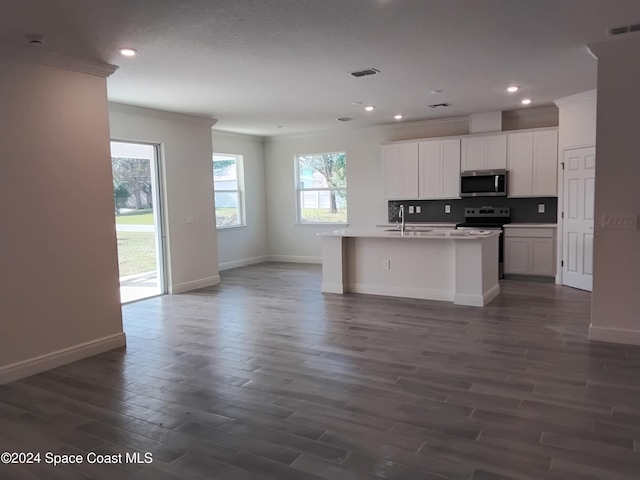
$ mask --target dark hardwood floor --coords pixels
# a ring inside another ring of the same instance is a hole
[[[74,465],[0,465],[0,478],[33,479],[117,478],[190,479],[418,479],[611,480],[640,478],[640,348],[587,342],[590,294],[539,282],[503,281],[501,295],[484,309],[435,302],[351,294],[343,296],[320,293],[320,266],[270,263],[223,272],[221,285],[182,295],[155,298],[123,306],[128,346],[0,387],[0,451],[49,452],[62,455],[81,454],[85,462]],[[94,464],[86,462],[88,451],[110,456],[128,452],[152,453],[153,463]]]

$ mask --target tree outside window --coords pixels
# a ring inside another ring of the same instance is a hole
[[[335,153],[309,154],[296,156],[298,220],[301,223],[347,223],[347,217],[346,152],[341,152]]]
[[[216,224],[217,228],[221,228],[244,225],[244,216],[243,205],[244,201],[242,187],[242,155],[232,155],[214,154],[213,159]]]

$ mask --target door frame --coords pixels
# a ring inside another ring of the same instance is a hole
[[[592,148],[596,149],[596,143],[577,145],[565,146],[559,147],[558,162],[558,203],[557,226],[557,233],[556,238],[557,242],[556,255],[557,262],[556,267],[556,274],[555,283],[559,285],[563,285],[563,268],[562,263],[564,259],[563,257],[564,253],[563,249],[564,229],[564,159],[566,151],[588,148]],[[595,174],[597,176],[597,167]],[[597,149],[596,151],[596,159],[597,157]]]
[[[169,285],[170,273],[167,242],[167,234],[166,230],[167,222],[165,213],[166,211],[166,194],[165,196],[166,185],[164,179],[165,166],[163,152],[163,144],[159,142],[144,141],[111,137],[110,142],[128,143],[132,144],[147,145],[153,147],[155,160],[154,173],[156,187],[153,195],[154,205],[154,222],[156,229],[156,259],[160,289],[159,295],[165,295],[169,293]]]

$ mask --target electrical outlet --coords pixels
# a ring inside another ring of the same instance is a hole
[[[450,214],[451,212],[451,207],[450,205],[446,205],[445,204],[444,209],[445,214]]]
[[[415,212],[418,214],[422,213],[421,212],[421,206],[416,206],[415,208]]]
[[[189,224],[193,224],[194,222],[194,215],[192,214],[187,214],[186,217],[186,223]]]
[[[409,206],[408,212],[409,214],[413,214],[414,212],[414,206]]]
[[[384,259],[383,262],[383,269],[385,270],[389,270],[390,268],[390,260],[388,259]]]
[[[539,204],[538,205],[538,213],[541,213],[539,214],[545,213],[545,204],[541,203]]]
[[[625,229],[638,229],[638,216],[633,214],[604,214],[602,217],[602,228]]]

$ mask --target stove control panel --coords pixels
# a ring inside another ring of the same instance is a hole
[[[465,208],[465,218],[501,217],[501,218],[510,217],[510,207],[473,207],[471,208]]]

